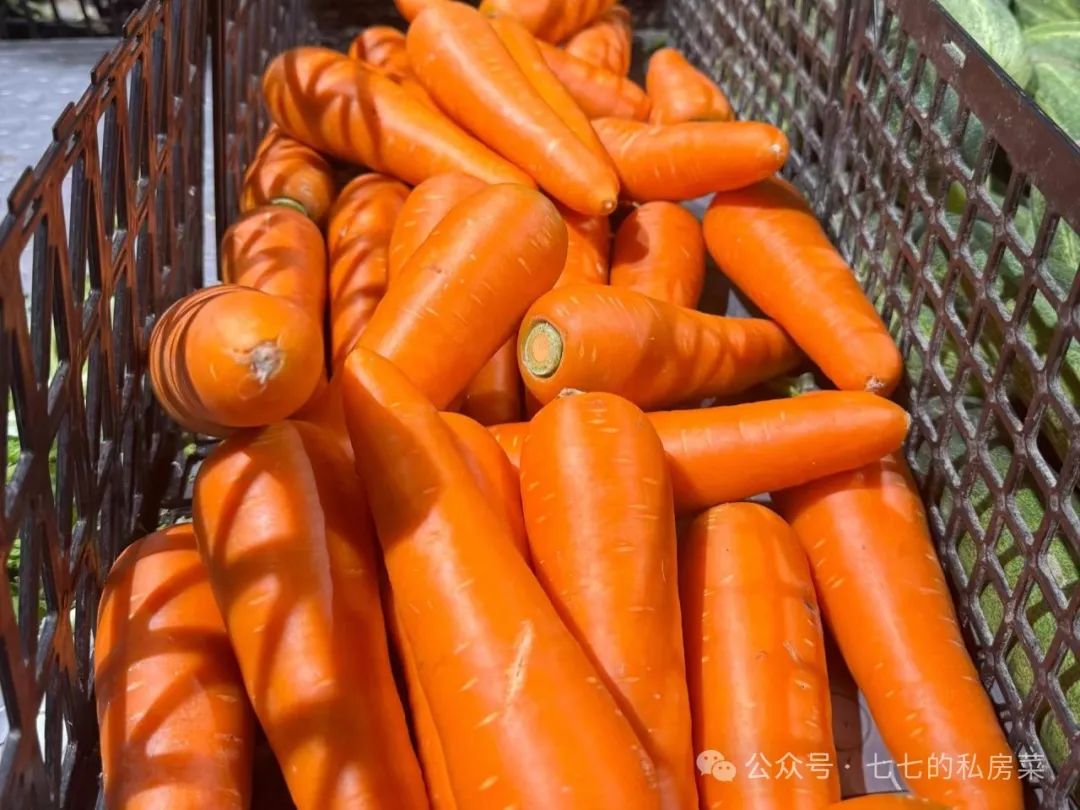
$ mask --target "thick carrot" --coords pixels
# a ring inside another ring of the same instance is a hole
[[[109,574],[101,596],[95,640],[94,669],[106,808],[113,810],[203,810],[208,807],[224,810],[247,810],[250,804],[255,727],[251,707],[198,551],[192,525],[182,523],[136,541],[120,555]]]
[[[903,360],[885,325],[859,286],[852,271],[831,243],[801,195],[785,180],[773,178],[746,189],[715,195],[703,222],[707,247],[725,275],[769,316],[777,320],[839,389],[867,390],[886,395],[895,388],[903,372]]]
[[[965,650],[947,584],[934,551],[921,501],[906,464],[897,453],[867,466],[775,494],[776,502],[795,530],[810,559],[825,618],[879,728],[883,740],[896,761],[925,763],[931,754],[952,765],[951,774],[928,774],[924,768],[909,768],[904,779],[913,793],[961,810],[1017,810],[1024,806],[1011,752],[977,672]],[[1010,772],[990,774],[991,761],[1011,763]],[[962,773],[961,757],[979,769]],[[866,632],[866,616],[872,617],[874,632]]]
[[[610,117],[647,121],[652,104],[644,90],[624,75],[610,71],[585,61],[552,45],[541,42],[539,46],[544,59],[552,71],[563,84],[585,114],[591,119]]]
[[[681,52],[673,48],[663,48],[652,54],[649,61],[646,79],[646,91],[652,103],[650,121],[655,124],[673,124],[691,121],[730,121],[734,117],[730,103],[722,91],[710,78],[690,64]]]
[[[613,242],[610,281],[612,286],[632,289],[652,298],[692,309],[697,307],[705,282],[705,246],[700,223],[690,212],[677,204],[661,201],[647,203],[635,209],[620,225]]]
[[[673,810],[697,807],[689,706],[678,594],[675,520],[666,462],[661,444],[644,414],[628,401],[609,394],[584,394],[559,399],[541,410],[531,423],[522,454],[520,478],[527,535],[538,577],[563,620],[600,670],[603,680],[630,721],[657,769],[663,807]]]
[[[511,337],[495,354],[470,382],[465,390],[460,412],[484,425],[490,425],[514,421],[522,417],[522,386],[517,364],[516,340]]]
[[[807,559],[789,526],[776,515],[758,504],[736,503],[714,507],[694,521],[680,549],[679,574],[698,777],[703,808],[745,807],[763,810],[817,810],[841,797],[832,732],[830,694],[819,611]]]
[[[240,204],[241,213],[272,203],[290,205],[298,209],[321,226],[335,196],[336,184],[333,169],[322,155],[299,141],[288,136],[275,126],[271,126],[266,134],[244,176]]]
[[[504,452],[512,466],[516,469],[520,469],[520,457],[525,438],[528,432],[529,422],[514,422],[490,426],[489,431]]]
[[[413,75],[412,67],[406,50],[404,33],[390,26],[371,26],[360,32],[352,41],[347,52],[349,57],[365,62],[384,71],[392,78],[396,80]]]
[[[794,368],[800,361],[798,350],[782,330],[770,321],[708,315],[655,300],[626,288],[582,285],[563,287],[543,295],[526,313],[519,335],[519,368],[527,388],[545,404],[567,389],[616,393],[649,410],[712,396],[734,394]]]
[[[613,159],[626,196],[640,202],[656,200],[681,201],[693,199],[712,192],[741,188],[769,177],[782,167],[788,156],[789,144],[783,133],[769,124],[756,122],[691,122],[669,125],[653,125],[613,118],[593,120],[594,127]]]
[[[491,16],[504,16],[516,19],[533,35],[547,42],[558,43],[577,32],[615,5],[616,0],[481,0],[480,11]]]
[[[588,63],[612,72],[620,76],[626,76],[629,72],[632,56],[632,32],[630,12],[623,6],[617,5],[583,29],[571,37],[564,46],[564,50],[569,54]]]
[[[326,245],[321,231],[310,219],[292,208],[278,205],[270,205],[254,209],[243,215],[226,230],[220,248],[221,275],[224,282],[252,288],[291,300],[310,315],[314,322],[321,324],[325,315],[327,276]]]
[[[272,119],[288,134],[328,155],[392,175],[412,185],[436,174],[459,170],[491,183],[506,182],[534,185],[530,177],[458,127],[443,114],[431,108],[378,72],[337,52],[320,48],[295,48],[274,58],[263,77],[263,93]]]
[[[591,810],[600,807],[657,808],[658,802],[651,765],[627,721],[508,537],[508,531],[476,486],[448,428],[430,402],[387,361],[359,346],[347,359],[344,377],[346,412],[360,472],[368,490],[387,569],[404,630],[439,735],[461,743],[443,747],[458,807],[482,808],[528,806]]]
[[[566,228],[553,204],[537,191],[514,185],[496,185],[481,190],[452,209],[410,259],[381,302],[359,343],[394,362],[439,409],[452,402],[507,340],[532,302],[554,284],[566,258]]]
[[[364,174],[351,181],[342,191],[331,212],[327,229],[327,244],[330,260],[330,319],[333,368],[337,369],[365,330],[387,289],[388,257],[391,234],[409,192],[405,185],[387,176],[376,174]]]
[[[611,247],[611,237],[610,222],[607,217],[595,217],[582,215],[564,208],[559,210],[566,224],[568,233],[568,246],[566,262],[555,286],[559,287],[574,284],[607,284],[609,272],[609,258]]]
[[[401,269],[451,209],[466,198],[486,187],[486,183],[466,174],[458,173],[447,173],[434,176],[416,186],[407,197],[394,226],[389,249],[389,276],[391,280],[397,276]]]
[[[202,465],[195,482],[194,515],[199,544],[255,711],[280,764],[298,809],[392,806],[425,809],[427,799],[390,668],[379,595],[372,534],[363,489],[329,438],[312,439],[311,429],[281,422],[260,431],[240,434],[223,442]]]
[[[951,810],[947,806],[925,799],[909,795],[908,794],[878,794],[868,795],[836,803],[829,806],[828,810]]]
[[[449,116],[535,179],[543,189],[564,204],[583,213],[595,215],[608,214],[615,208],[619,190],[615,170],[601,152],[592,152],[536,90],[487,20],[475,10],[460,3],[447,3],[427,9],[411,24],[407,37],[408,52],[417,75],[436,102]]]

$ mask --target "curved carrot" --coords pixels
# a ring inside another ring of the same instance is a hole
[[[415,187],[408,196],[395,223],[391,237],[389,251],[389,279],[394,279],[407,262],[451,209],[466,198],[486,187],[486,183],[466,174],[453,172],[433,176]]]
[[[571,37],[564,46],[564,50],[570,55],[620,76],[626,76],[630,70],[632,55],[632,32],[630,12],[623,6],[617,5]]]
[[[517,365],[516,341],[512,338],[500,347],[465,389],[463,402],[460,407],[461,413],[484,425],[489,425],[513,421],[522,417],[522,387]]]
[[[566,389],[616,393],[649,410],[708,397],[736,393],[794,368],[801,361],[798,351],[781,329],[770,321],[708,315],[651,299],[630,289],[580,285],[560,288],[542,296],[527,312],[519,334],[519,367],[526,386],[541,402],[549,402]]]
[[[852,271],[829,240],[803,198],[789,183],[776,177],[747,189],[715,195],[703,222],[707,247],[725,275],[765,312],[783,326],[806,353],[840,389],[867,390],[887,396],[896,386],[903,372],[903,360],[888,330],[860,287]]]
[[[690,212],[676,204],[662,201],[644,204],[633,211],[620,226],[613,242],[610,280],[611,286],[629,288],[655,299],[693,309],[697,307],[705,282],[705,246],[700,223]]]
[[[399,80],[403,77],[414,75],[405,46],[405,34],[393,27],[377,25],[366,28],[353,39],[347,51],[349,58],[360,60],[384,71],[393,79]]]
[[[580,30],[614,6],[617,0],[481,0],[480,9],[482,13],[492,16],[506,16],[517,20],[531,33],[538,38],[548,42],[558,43]]]
[[[568,632],[520,554],[513,547],[506,528],[475,485],[449,429],[429,401],[387,361],[360,347],[350,355],[345,366],[344,389],[349,430],[370,499],[394,596],[404,608],[399,613],[437,729],[443,738],[468,742],[444,747],[457,806],[501,808],[514,805],[590,810],[600,807],[657,808],[650,764],[632,730],[573,636]]]
[[[538,577],[563,620],[593,660],[656,767],[663,807],[674,810],[697,807],[689,708],[678,596],[675,521],[664,450],[644,414],[628,401],[609,394],[585,394],[559,399],[541,410],[531,423],[522,453],[520,479],[527,534]]]
[[[553,204],[538,192],[520,186],[500,185],[483,189],[452,209],[408,262],[383,299],[361,337],[359,344],[393,361],[436,406],[443,409],[454,400],[512,334],[528,306],[553,285],[566,258],[566,229]]]
[[[289,50],[272,60],[263,77],[263,92],[271,117],[285,132],[326,154],[394,176],[413,185],[433,175],[450,171],[462,171],[491,183],[506,182],[534,185],[528,176],[461,129],[440,112],[434,110],[378,72],[335,51],[309,47]]]
[[[587,116],[591,119],[610,117],[647,121],[652,104],[644,90],[628,78],[582,60],[552,45],[540,42],[539,47],[547,64]]]
[[[690,64],[681,52],[673,48],[663,48],[652,54],[649,61],[646,79],[646,90],[652,105],[649,121],[655,124],[673,124],[691,121],[730,121],[734,117],[729,101],[721,90],[710,78]]]
[[[255,734],[254,719],[222,619],[212,593],[191,524],[182,523],[138,540],[120,555],[106,579],[98,611],[94,664],[105,803],[110,810],[202,809],[247,810],[250,802]]]
[[[766,508],[749,502],[716,506],[695,519],[680,549],[679,572],[690,695],[702,807],[745,807],[757,810],[816,810],[841,798],[832,730],[830,695],[821,622],[807,559],[789,526]]]
[[[613,159],[626,196],[640,202],[656,200],[680,201],[693,199],[712,192],[741,188],[769,177],[782,167],[788,157],[789,145],[783,133],[771,125],[757,122],[691,122],[669,125],[652,125],[615,118],[603,118],[592,122],[594,127]]]
[[[610,223],[608,217],[594,217],[582,215],[566,209],[559,210],[566,224],[568,233],[568,246],[566,262],[555,286],[560,287],[572,284],[607,284],[609,271],[609,257],[611,246]]]
[[[327,268],[326,245],[321,231],[309,218],[290,208],[281,206],[264,206],[243,215],[226,230],[220,248],[221,275],[224,282],[249,287],[290,300],[307,312],[314,322],[322,324],[326,304]]]
[[[296,207],[321,226],[334,198],[336,187],[334,171],[325,158],[316,151],[287,135],[275,126],[271,126],[244,175],[240,204],[241,213],[269,204],[282,204]]]
[[[448,3],[428,9],[411,24],[407,38],[408,52],[417,75],[436,102],[452,117],[484,142],[532,176],[545,191],[573,209],[596,216],[614,211],[618,196],[618,181],[610,162],[581,141],[529,81],[488,21],[474,9],[459,3]]]
[[[964,645],[945,578],[935,554],[919,496],[906,465],[897,453],[865,467],[775,494],[776,502],[795,530],[810,559],[826,620],[895,761],[924,762],[932,755],[959,767],[962,757],[978,766],[978,772],[928,775],[925,769],[910,768],[904,779],[913,793],[961,810],[1018,810],[1024,806],[1015,768],[987,777],[990,760],[1012,762],[1010,749]],[[874,632],[867,633],[864,616],[874,617]]]
[[[873,794],[847,800],[829,806],[828,810],[951,810],[947,806],[918,797],[901,794]]]
[[[223,442],[202,465],[195,482],[193,511],[200,548],[256,713],[280,764],[298,810],[333,807],[389,806],[425,809],[427,801],[390,667],[378,591],[373,541],[362,487],[328,437],[317,441],[308,428],[281,422],[260,431],[240,434]]]

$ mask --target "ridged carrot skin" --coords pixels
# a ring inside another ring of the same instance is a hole
[[[976,773],[930,776],[913,768],[906,774],[907,787],[919,796],[962,810],[1020,810],[1024,805],[1014,761],[1011,773],[987,777],[991,758],[1011,758],[1011,751],[962,640],[950,594],[929,534],[922,503],[907,466],[898,453],[866,466],[773,495],[810,557],[826,620],[892,756],[898,761],[924,762],[932,755],[959,763],[961,756],[980,765]],[[866,632],[865,616],[873,616],[874,632]]]
[[[492,16],[506,16],[517,20],[531,33],[538,38],[547,42],[558,43],[577,32],[615,6],[616,0],[483,0],[480,4],[480,12]]]
[[[107,577],[98,611],[94,666],[105,803],[110,810],[204,810],[209,807],[225,810],[247,810],[250,804],[255,733],[254,718],[234,656],[199,553],[191,524],[180,524],[139,539],[120,555]]]
[[[903,360],[893,339],[859,285],[850,267],[836,251],[802,196],[790,184],[779,178],[772,178],[748,188],[715,195],[702,225],[709,251],[725,275],[763,311],[780,323],[837,387],[848,390],[867,390],[887,396],[895,387],[903,374]]]
[[[701,297],[705,279],[705,246],[700,223],[690,212],[676,204],[662,201],[643,204],[630,213],[620,226],[615,236],[612,249],[610,286],[629,288],[655,299],[691,309],[696,308]]]
[[[470,382],[465,390],[460,412],[484,426],[514,421],[522,417],[522,384],[517,365],[516,339],[511,338],[499,349]]]
[[[337,52],[321,48],[305,47],[286,51],[271,62],[263,77],[263,94],[272,119],[283,131],[325,154],[387,174],[414,185],[436,174],[459,170],[491,183],[509,182],[533,186],[533,179],[465,132],[442,113],[430,107],[378,71]]]
[[[395,28],[388,26],[371,26],[360,32],[351,42],[347,52],[350,58],[360,60],[384,71],[392,78],[397,80],[414,74],[405,46],[405,34]]]
[[[691,121],[730,121],[734,117],[730,103],[722,91],[710,78],[690,64],[681,52],[673,48],[664,48],[654,52],[650,58],[646,78],[646,91],[652,104],[649,122],[656,124],[673,124]]]
[[[795,367],[802,356],[780,327],[764,319],[716,317],[658,301],[629,289],[588,285],[566,286],[543,295],[527,312],[519,333],[519,368],[526,386],[543,404],[549,402],[565,390],[600,391],[621,395],[643,408],[654,409],[704,398],[737,393]]]
[[[673,810],[697,807],[689,704],[679,608],[675,519],[664,451],[645,415],[627,400],[608,394],[584,394],[553,401],[533,419],[523,449],[520,477],[527,534],[537,576],[563,620],[598,667],[607,686],[630,721],[657,769],[663,807]]]
[[[621,76],[626,76],[630,70],[632,55],[632,32],[630,12],[623,6],[617,5],[583,29],[571,37],[564,46],[564,50],[572,56]]]
[[[918,797],[901,794],[874,794],[847,800],[829,806],[828,810],[951,810],[947,806]]]
[[[454,120],[535,179],[539,186],[560,202],[583,213],[595,215],[609,214],[616,206],[619,189],[615,171],[601,151],[592,151],[561,118],[530,82],[487,19],[470,7],[460,3],[447,3],[427,9],[411,24],[407,37],[408,52],[416,74],[437,103]]]
[[[641,121],[648,120],[652,104],[644,90],[624,75],[613,72],[580,59],[552,45],[540,41],[539,47],[547,64],[587,116],[591,119],[611,117]]]
[[[368,807],[427,808],[427,798],[390,668],[379,594],[373,539],[363,488],[329,438],[315,439],[310,427],[279,423],[262,430],[240,434],[223,442],[204,462],[196,478],[193,509],[199,546],[255,711],[279,762],[298,810]]]
[[[388,280],[388,259],[391,235],[409,192],[407,186],[385,175],[365,174],[354,179],[343,189],[331,212],[327,229],[327,243],[330,260],[330,313],[332,368],[337,369],[363,333],[386,292]]]
[[[742,188],[770,177],[783,166],[788,156],[789,144],[783,133],[771,125],[757,122],[690,122],[668,125],[654,125],[614,118],[593,120],[594,127],[615,163],[625,196],[639,202],[659,200],[686,201],[714,192]]]
[[[451,403],[509,338],[529,306],[554,284],[566,258],[566,228],[554,205],[538,192],[521,186],[499,185],[483,189],[452,209],[408,262],[383,299],[360,339],[360,344],[395,363],[418,388],[441,410]]]
[[[582,215],[566,209],[559,210],[566,224],[568,233],[568,246],[566,262],[555,286],[560,287],[573,284],[607,284],[609,275],[609,257],[611,249],[611,237],[610,222],[607,217],[594,217]]]
[[[717,751],[736,769],[730,780],[717,779],[712,769],[697,773],[702,808],[747,807],[756,810],[817,810],[841,799],[832,728],[830,693],[820,615],[807,559],[790,527],[774,513],[757,504],[735,503],[714,507],[695,520],[680,547],[679,573],[695,752]],[[780,776],[784,756],[799,763],[794,770]],[[761,772],[755,777],[754,759]],[[717,762],[703,763],[717,769]]]
[[[349,430],[372,506],[392,589],[435,725],[444,739],[468,740],[468,744],[444,747],[457,806],[481,809],[529,806],[589,810],[599,807],[658,808],[651,766],[630,726],[577,642],[565,627],[470,474],[449,429],[429,401],[389,362],[358,346],[345,365],[344,389]]]
[[[256,152],[244,176],[240,202],[240,212],[247,212],[264,205],[275,203],[297,206],[316,223],[322,225],[336,193],[336,183],[333,169],[322,155],[301,142],[290,137],[275,126],[271,126]]]

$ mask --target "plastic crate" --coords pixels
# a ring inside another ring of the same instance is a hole
[[[740,115],[774,121],[788,133],[793,152],[786,172],[807,196],[900,340],[910,371],[902,394],[914,415],[907,454],[916,472],[967,640],[1014,749],[1046,770],[1029,778],[1031,807],[1074,808],[1080,771],[1080,584],[1080,498],[1078,294],[1080,211],[1080,150],[1038,111],[937,6],[921,0],[672,0],[629,5],[720,80]],[[17,601],[8,577],[0,577],[0,728],[11,726],[0,754],[0,808],[85,808],[99,801],[99,766],[90,663],[98,594],[108,567],[125,545],[183,509],[202,444],[180,434],[155,405],[145,375],[145,351],[154,316],[202,280],[203,196],[204,71],[212,55],[215,195],[218,230],[235,218],[241,174],[266,123],[258,92],[261,69],[279,50],[305,41],[342,42],[356,27],[395,19],[390,4],[320,0],[152,0],[124,26],[124,40],[93,72],[91,89],[57,123],[54,142],[14,191],[0,233],[0,382],[9,450],[0,517],[0,560],[19,554]],[[31,253],[32,278],[20,279],[19,258]]]

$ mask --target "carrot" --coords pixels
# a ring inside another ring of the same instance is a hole
[[[567,286],[543,295],[527,312],[519,334],[519,367],[526,386],[541,402],[549,402],[566,389],[616,393],[647,409],[738,392],[792,369],[801,360],[797,350],[781,329],[769,321],[708,315],[652,299],[630,289],[596,286]]]
[[[730,103],[722,91],[710,78],[690,64],[681,52],[673,48],[662,48],[650,56],[646,78],[646,91],[652,104],[650,121],[655,124],[675,124],[690,121],[730,121],[734,117]]]
[[[376,310],[358,344],[392,360],[437,407],[444,408],[455,399],[511,335],[530,304],[554,283],[566,258],[566,230],[554,206],[540,193],[520,186],[500,185],[483,189],[452,209],[407,263]]]
[[[224,441],[203,464],[195,480],[193,511],[200,547],[254,710],[280,763],[297,809],[387,806],[422,809],[427,806],[421,774],[410,744],[405,717],[391,674],[379,596],[372,534],[363,489],[328,437],[316,437],[310,428],[282,422],[259,431],[241,434]]]
[[[431,108],[386,77],[360,63],[334,51],[320,48],[293,48],[272,60],[263,77],[263,93],[272,119],[288,134],[324,153],[416,184],[433,175],[450,171],[462,171],[491,183],[508,182],[533,185],[531,178],[459,128],[443,114]]]
[[[713,192],[740,188],[767,178],[782,167],[788,156],[789,144],[783,133],[769,124],[754,122],[691,122],[669,125],[652,125],[612,118],[593,120],[594,127],[613,159],[626,196],[640,202],[659,200],[678,201],[689,200]]]
[[[411,24],[407,38],[408,53],[418,77],[438,104],[448,115],[535,179],[540,187],[564,204],[583,213],[595,215],[608,214],[615,208],[619,188],[613,167],[601,152],[592,152],[531,84],[488,21],[475,10],[460,3],[445,3],[426,10]]]
[[[446,0],[394,0],[394,4],[401,15],[406,21],[410,22],[416,18],[423,10],[434,5],[446,2]]]
[[[222,436],[235,428],[259,426],[283,419],[298,410],[311,396],[324,372],[321,328],[299,306],[283,298],[237,285],[220,285],[195,292],[171,306],[157,322],[151,336],[148,361],[151,381],[158,400],[169,416],[190,431]]]
[[[330,316],[333,368],[337,369],[366,328],[386,291],[389,244],[392,231],[409,192],[407,187],[387,176],[376,174],[364,174],[351,181],[342,191],[331,212],[327,233],[327,240],[331,264],[330,279]]]
[[[901,794],[873,794],[847,800],[829,806],[829,810],[951,810],[944,805],[917,797]]]
[[[353,59],[363,61],[386,72],[390,77],[397,80],[414,74],[406,50],[404,33],[390,26],[377,25],[366,28],[355,37],[348,48],[348,56]]]
[[[651,766],[630,726],[508,537],[508,530],[473,481],[451,433],[430,402],[387,361],[359,346],[347,359],[343,380],[349,430],[370,499],[404,633],[415,658],[422,688],[441,738],[462,741],[444,748],[456,802],[459,807],[502,808],[512,805],[591,810],[598,807],[657,808],[658,802]]]
[[[105,804],[111,810],[200,809],[246,810],[250,803],[255,729],[251,707],[198,551],[191,524],[179,524],[138,540],[120,555],[108,576],[101,596],[95,640],[94,675],[100,736]]]
[[[479,7],[482,13],[492,16],[504,16],[516,19],[533,35],[547,42],[558,43],[580,30],[614,6],[617,0],[482,0]]]
[[[679,572],[690,695],[702,808],[745,807],[757,810],[816,810],[841,798],[832,733],[830,694],[820,616],[807,559],[789,526],[767,508],[747,502],[715,506],[695,520],[684,539],[679,562]]]
[[[776,177],[744,190],[715,195],[703,222],[707,247],[725,275],[767,314],[778,321],[838,388],[872,391],[886,396],[895,388],[903,372],[903,360],[885,325],[862,291],[852,271],[830,242],[802,196],[785,180]]]
[[[1023,805],[1021,787],[1007,741],[965,648],[944,576],[935,554],[920,498],[904,461],[895,453],[875,463],[774,495],[809,555],[827,623],[895,761],[925,763],[931,755],[952,764],[951,773],[928,775],[924,768],[909,768],[904,780],[915,794],[961,810],[1019,810]],[[987,776],[991,759],[1011,763],[1010,772]],[[961,756],[980,770],[960,774]],[[874,632],[866,632],[866,616],[872,617]]]
[[[326,247],[322,232],[309,218],[290,208],[270,205],[254,209],[243,215],[226,230],[220,248],[222,280],[226,283],[249,287],[290,300],[306,312],[318,324],[322,324],[326,302],[327,268]]]
[[[626,76],[630,70],[632,54],[632,33],[630,12],[623,6],[617,5],[570,38],[563,48],[570,55],[620,76]]]
[[[415,187],[408,196],[395,223],[389,246],[389,276],[391,280],[397,276],[401,269],[451,209],[463,200],[487,186],[484,182],[465,174],[452,172],[433,176]]]
[[[540,41],[539,48],[548,66],[590,119],[612,117],[646,121],[650,113],[651,103],[644,90],[625,76],[589,63],[552,45]]]
[[[244,176],[239,209],[244,213],[268,204],[290,205],[317,223],[322,224],[336,192],[336,183],[333,170],[325,158],[313,149],[286,135],[277,126],[271,126],[256,152]]]
[[[520,458],[523,445],[529,426],[529,422],[515,422],[489,426],[489,431],[504,452],[512,466],[516,469],[520,469]]]
[[[512,337],[494,355],[466,387],[460,411],[483,425],[489,425],[514,421],[521,418],[522,407],[521,381],[517,366],[516,342]]]
[[[607,284],[609,271],[609,257],[611,241],[610,223],[607,217],[594,217],[582,215],[564,208],[560,212],[566,224],[568,233],[568,246],[566,262],[555,286],[559,287],[574,284]]]
[[[635,290],[654,299],[693,309],[697,307],[704,286],[705,274],[705,248],[700,223],[690,212],[678,205],[663,201],[644,204],[633,211],[621,224],[616,234],[612,250],[611,285]]]
[[[584,394],[560,399],[541,410],[530,425],[521,458],[521,490],[528,540],[539,579],[565,623],[600,670],[602,679],[630,721],[657,769],[663,808],[696,808],[690,717],[678,595],[675,521],[664,450],[644,414],[628,401],[609,394]]]

